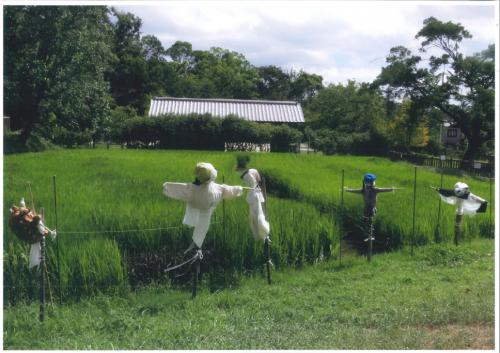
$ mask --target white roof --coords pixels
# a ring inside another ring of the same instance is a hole
[[[151,103],[148,116],[159,116],[165,114],[170,114],[185,115],[193,113],[202,114],[208,113],[213,116],[224,117],[231,114],[236,115],[243,119],[251,121],[262,122],[295,123],[304,123],[304,117],[302,109],[298,102],[290,101],[241,100],[231,99],[212,99],[190,98],[156,97],[151,100]]]

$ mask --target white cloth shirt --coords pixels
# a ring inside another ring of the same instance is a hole
[[[163,191],[165,195],[171,198],[187,202],[186,210],[183,221],[183,224],[194,227],[192,239],[197,246],[201,248],[209,228],[212,214],[219,202],[223,199],[230,199],[242,196],[243,190],[241,186],[230,186],[210,181],[200,185],[181,183],[169,182],[163,183]]]
[[[266,219],[264,214],[262,205],[265,201],[262,192],[259,187],[249,191],[246,200],[249,205],[249,221],[250,227],[252,234],[256,240],[264,240],[269,235],[270,231],[270,226]]]

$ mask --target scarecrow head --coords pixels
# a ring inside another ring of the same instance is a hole
[[[454,186],[454,193],[456,197],[462,198],[467,197],[469,193],[469,189],[468,185],[462,182],[457,182]]]
[[[213,166],[211,163],[203,162],[198,162],[194,171],[195,176],[195,180],[194,184],[198,185],[207,183],[211,181],[215,181],[215,180],[217,176],[217,171]]]
[[[255,169],[249,169],[242,174],[241,177],[247,186],[254,188],[260,183],[261,179],[259,172]]]
[[[364,176],[363,181],[363,186],[369,188],[371,188],[375,186],[376,175],[370,173],[366,173]]]

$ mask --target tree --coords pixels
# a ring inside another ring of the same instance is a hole
[[[431,48],[441,55],[429,55],[429,67],[422,67],[424,58],[412,54],[410,50],[401,46],[392,48],[387,59],[387,64],[373,84],[386,87],[386,91],[391,95],[408,97],[421,110],[433,108],[439,109],[455,126],[461,129],[467,140],[467,147],[463,156],[464,161],[473,160],[477,155],[482,145],[494,137],[494,46],[490,45],[487,50],[472,56],[464,56],[460,51],[460,42],[473,36],[461,25],[450,22],[445,23],[432,17],[425,19],[423,28],[417,33],[416,38],[422,38],[420,51],[424,54]]]
[[[108,9],[99,6],[8,6],[4,8],[4,21],[6,30],[4,40],[4,71],[5,113],[13,117],[13,124],[16,129],[21,129],[21,140],[26,141],[34,129],[41,129],[48,137],[52,137],[51,131],[56,127],[65,130],[95,134],[99,125],[109,117],[109,104],[110,100],[104,75],[114,57],[110,49],[111,26],[108,17]]]
[[[311,102],[314,97],[323,89],[323,80],[322,76],[314,74],[309,74],[302,70],[298,72],[292,71],[291,76],[291,85],[289,97],[290,99],[298,101],[303,104],[307,104]]]
[[[278,67],[273,65],[269,66],[263,66],[258,68],[259,78],[257,85],[258,94],[261,98],[271,100],[288,100],[291,92],[291,76]]]

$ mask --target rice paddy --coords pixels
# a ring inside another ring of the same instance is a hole
[[[218,170],[218,182],[241,186],[240,171],[236,169],[236,153],[189,151],[97,150],[68,150],[8,156],[4,157],[4,220],[8,217],[8,208],[25,196],[29,207],[32,202],[26,183],[31,183],[36,210],[44,208],[48,227],[55,227],[52,176],[57,176],[58,243],[48,240],[48,270],[53,293],[61,292],[64,298],[78,298],[98,292],[117,292],[148,281],[164,281],[169,278],[163,271],[191,242],[191,230],[181,224],[185,206],[182,202],[166,198],[162,193],[162,184],[166,181],[192,182],[195,162],[210,161]],[[345,186],[360,187],[362,175],[369,171],[378,175],[377,185],[404,187],[394,193],[380,195],[376,220],[376,249],[396,248],[410,244],[412,235],[413,166],[405,163],[394,163],[380,158],[279,154],[251,154],[249,166],[260,170],[266,177],[270,196],[267,206],[272,235],[272,260],[277,269],[300,266],[338,256],[339,240],[344,231],[362,235],[358,225],[363,203],[357,194],[343,194],[344,202],[341,208],[341,170],[345,169]],[[222,271],[224,285],[237,283],[240,276],[260,274],[264,264],[263,246],[251,237],[248,222],[248,206],[243,197],[218,206],[204,245],[210,266],[207,270],[210,290],[220,289]],[[440,175],[431,171],[419,169],[417,177],[416,223],[414,243],[418,245],[452,240],[454,207],[441,205],[441,227],[436,231],[439,196],[427,186],[439,186]],[[18,241],[4,221],[4,296],[6,304],[37,297],[37,275],[28,270],[28,246]],[[490,236],[490,221],[487,213],[465,221],[464,240]],[[451,187],[458,179],[467,182],[474,193],[484,198],[489,199],[489,182],[445,175],[443,187]],[[61,288],[58,287],[56,244],[59,248]]]

